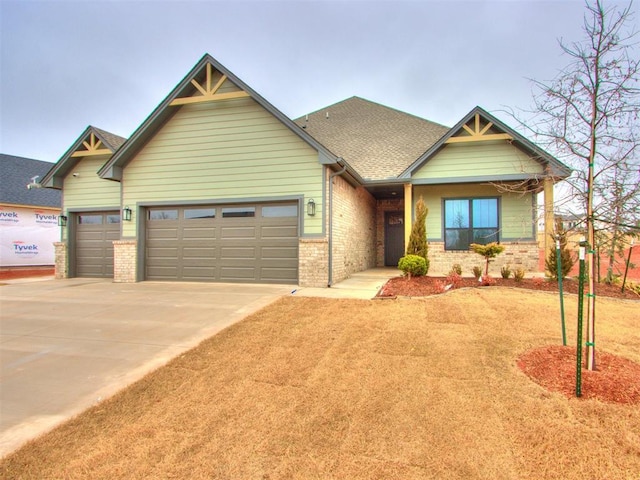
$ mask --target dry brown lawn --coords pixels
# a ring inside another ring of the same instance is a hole
[[[560,343],[558,303],[556,295],[494,287],[460,291],[423,299],[365,301],[286,297],[212,338],[127,389],[21,449],[0,463],[0,477],[10,479],[114,479],[118,478],[237,479],[585,479],[638,479],[640,475],[640,407],[573,398],[546,391],[517,369],[516,357],[533,347]],[[598,303],[598,348],[640,363],[640,302],[599,298]],[[566,299],[568,325],[575,326],[575,295]],[[569,327],[568,337],[575,343],[575,327]]]

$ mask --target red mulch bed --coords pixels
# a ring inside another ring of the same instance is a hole
[[[377,296],[384,297],[405,296],[409,297],[426,296],[444,293],[448,283],[444,277],[421,276],[409,279],[402,277],[392,278],[382,288]],[[541,278],[526,278],[517,283],[513,278],[505,279],[501,278],[492,278],[496,286],[513,287],[539,291],[558,292],[558,282]],[[634,300],[640,300],[640,295],[626,288],[622,293],[620,285],[609,285],[601,283],[596,285],[596,295]],[[453,288],[483,287],[475,278],[460,278],[458,284]],[[573,279],[564,279],[563,284],[564,293],[578,294],[578,282]],[[585,293],[589,287],[585,284]]]
[[[586,399],[591,398],[610,403],[627,404],[640,404],[640,365],[627,359],[598,350],[596,354],[596,369],[592,371],[582,368],[582,394],[580,398]],[[548,390],[560,393],[569,397],[576,397],[576,348],[560,346],[545,346],[530,350],[521,355],[517,361],[518,367],[534,381]],[[378,294],[380,298],[400,296],[412,297],[433,295],[443,293],[452,288],[490,288],[471,278],[458,279],[456,286],[447,288],[450,283],[443,277],[433,277],[425,276],[408,279],[401,277],[391,279],[383,286]],[[540,278],[528,278],[518,282],[513,279],[494,278],[495,285],[558,293],[558,283]],[[596,295],[640,301],[640,295],[627,289],[623,293],[620,286],[596,284]],[[578,294],[578,281],[571,279],[563,281],[563,289],[565,293]]]
[[[610,403],[627,404],[640,404],[640,365],[629,360],[606,352],[598,351],[596,355],[596,369],[592,371],[582,368],[581,398],[591,398]],[[558,392],[568,397],[576,397],[576,348],[565,346],[545,346],[530,350],[521,355],[517,361],[518,367],[535,382],[550,391]],[[583,364],[585,353],[583,350]]]

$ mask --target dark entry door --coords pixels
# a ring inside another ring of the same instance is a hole
[[[385,266],[397,266],[399,260],[404,254],[404,213],[400,211],[394,212],[385,212]]]

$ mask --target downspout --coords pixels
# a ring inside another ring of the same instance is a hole
[[[329,267],[328,276],[328,283],[327,287],[331,287],[333,282],[332,281],[332,267],[333,263],[332,248],[333,241],[332,234],[333,201],[333,178],[337,176],[341,175],[347,170],[347,165],[345,164],[340,171],[334,172],[330,174],[329,179],[329,209],[328,215],[329,219],[328,234],[328,269]],[[338,166],[339,164],[340,159],[338,159]]]

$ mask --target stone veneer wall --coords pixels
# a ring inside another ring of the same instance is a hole
[[[68,278],[68,264],[67,259],[68,253],[67,242],[54,242],[55,268],[55,279],[63,279]]]
[[[393,199],[381,200],[377,202],[376,211],[376,266],[381,267],[385,267],[385,212],[392,211],[404,211],[404,198],[399,198],[397,199]]]
[[[134,283],[137,279],[137,240],[118,240],[113,241],[114,251],[114,282],[119,283]]]
[[[462,265],[462,276],[473,276],[473,266],[480,266],[484,272],[485,259],[476,253],[469,251],[444,251],[444,242],[429,242],[429,256],[430,265],[428,274],[434,276],[446,275],[456,263]],[[509,264],[512,271],[516,268],[523,268],[526,273],[538,272],[539,252],[537,242],[500,242],[505,247],[505,251],[492,260],[489,265],[489,274],[494,277],[499,277],[502,266]]]
[[[326,238],[312,239],[301,238],[299,242],[299,280],[298,282],[301,287],[327,287],[328,281],[328,241]]]
[[[333,265],[332,282],[338,282],[348,278],[351,274],[371,268],[376,265],[376,231],[375,220],[376,202],[372,195],[362,187],[353,188],[342,177],[338,176],[333,178],[333,239],[332,243],[333,255],[332,261]]]

